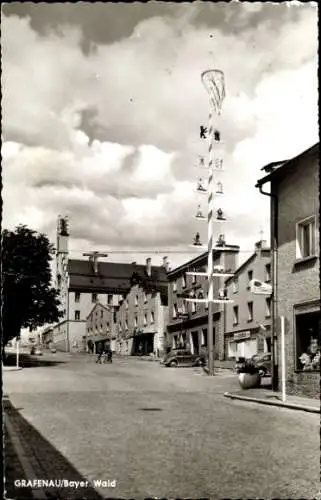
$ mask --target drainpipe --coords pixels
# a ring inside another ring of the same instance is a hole
[[[278,199],[277,195],[263,191],[261,184],[258,184],[254,187],[258,187],[261,194],[271,197],[271,238],[272,260],[272,331],[271,342],[272,364],[272,391],[278,391],[278,368],[277,335],[278,302],[277,297],[277,268],[278,234]]]

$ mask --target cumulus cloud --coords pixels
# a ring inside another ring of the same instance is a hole
[[[231,218],[225,229],[230,243],[244,245],[251,249],[262,225],[267,232],[269,202],[253,188],[264,164],[296,155],[318,140],[317,113],[317,11],[310,5],[266,8],[263,4],[218,4],[208,7],[208,17],[197,2],[189,9],[186,5],[140,17],[112,40],[91,38],[96,50],[84,51],[84,35],[90,43],[89,28],[70,15],[71,6],[60,6],[66,16],[57,16],[50,30],[45,19],[8,14],[2,17],[3,47],[3,119],[4,223],[7,227],[23,221],[36,229],[47,231],[54,240],[57,213],[67,213],[71,220],[72,246],[106,248],[186,248],[198,229],[206,240],[206,227],[200,227],[193,216],[199,203],[206,212],[206,198],[198,198],[195,190],[198,156],[207,154],[207,142],[199,140],[199,126],[208,122],[208,97],[199,77],[203,70],[214,66],[225,72],[226,90],[221,126],[222,136],[226,142],[224,155],[226,170],[223,180],[226,197],[222,199],[222,207]],[[102,6],[91,6],[91,19],[103,12]]]

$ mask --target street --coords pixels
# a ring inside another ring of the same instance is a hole
[[[52,471],[49,479],[68,479],[66,470],[53,457],[63,456],[80,476],[88,480],[116,481],[116,486],[95,488],[102,497],[140,499],[150,497],[177,498],[265,498],[316,498],[319,490],[319,415],[229,400],[223,397],[223,393],[238,388],[237,376],[227,371],[212,377],[205,376],[200,368],[163,368],[158,363],[115,357],[113,364],[97,365],[93,356],[57,354],[43,355],[39,366],[4,373],[4,393],[28,424],[26,434],[44,467],[48,461]],[[43,438],[50,443],[53,452],[52,458],[47,448],[41,444]]]

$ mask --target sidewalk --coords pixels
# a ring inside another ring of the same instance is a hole
[[[270,391],[272,390],[261,388],[254,389],[251,389],[235,391],[232,393],[225,392],[224,396],[228,398],[233,399],[257,403],[272,406],[276,406],[295,410],[299,410],[314,413],[320,413],[320,401],[317,399],[307,398],[291,395],[286,395],[286,401],[283,403],[281,393]]]

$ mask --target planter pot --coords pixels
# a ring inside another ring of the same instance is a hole
[[[255,388],[260,386],[261,382],[261,378],[259,374],[259,373],[252,374],[244,373],[240,373],[238,379],[239,379],[239,383],[243,390],[244,389]]]

